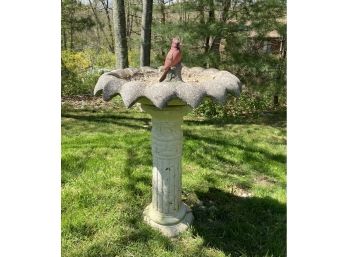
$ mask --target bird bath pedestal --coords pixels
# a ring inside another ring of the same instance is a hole
[[[158,229],[165,235],[170,237],[176,235],[187,228],[193,220],[193,216],[189,207],[181,201],[182,186],[181,185],[182,169],[181,165],[183,138],[183,133],[181,127],[183,120],[183,116],[191,109],[187,106],[169,106],[161,110],[154,106],[142,104],[141,108],[152,116],[152,156],[153,160],[152,177],[152,202],[146,208],[144,212],[144,220],[153,227]]]
[[[192,222],[193,216],[190,208],[181,201],[182,187],[182,169],[181,160],[182,156],[183,136],[182,128],[183,118],[191,109],[197,107],[205,97],[210,97],[215,101],[224,104],[228,94],[239,96],[241,89],[241,84],[238,78],[226,71],[220,71],[216,69],[205,69],[198,67],[191,68],[183,67],[180,79],[169,80],[159,83],[160,71],[149,67],[142,67],[141,69],[127,68],[104,73],[99,79],[95,87],[94,94],[103,91],[103,99],[107,101],[117,95],[121,96],[127,108],[139,101],[141,108],[152,116],[152,129],[151,133],[153,165],[152,172],[152,202],[144,209],[144,220],[151,226],[169,237],[177,236],[181,232],[187,229]]]

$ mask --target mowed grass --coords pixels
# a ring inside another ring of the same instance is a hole
[[[182,199],[192,208],[195,219],[191,228],[175,239],[166,238],[143,222],[142,211],[151,201],[151,181],[152,163],[150,137],[151,120],[149,115],[141,112],[136,108],[129,110],[121,108],[113,109],[73,108],[63,107],[62,115],[62,257],[161,256],[286,256],[286,113],[278,113],[229,121],[219,121],[199,120],[191,115],[187,116],[183,125],[184,137],[183,162],[183,188]]]

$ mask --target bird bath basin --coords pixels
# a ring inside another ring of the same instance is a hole
[[[147,223],[167,236],[172,237],[187,229],[192,222],[193,216],[189,207],[181,201],[182,185],[182,168],[181,163],[183,139],[183,134],[181,126],[183,122],[183,116],[196,107],[206,98],[211,98],[216,102],[223,104],[229,95],[239,96],[241,92],[241,82],[237,77],[226,71],[220,71],[216,69],[206,69],[198,67],[189,68],[179,65],[176,72],[167,75],[167,79],[163,82],[158,82],[162,71],[148,67],[120,69],[105,73],[100,77],[95,87],[94,94],[102,93],[103,99],[107,101],[120,94],[127,109],[138,102],[143,110],[152,116],[152,128],[151,135],[153,164],[152,175],[152,202],[144,209],[144,219]]]

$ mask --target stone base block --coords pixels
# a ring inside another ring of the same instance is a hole
[[[158,230],[164,235],[168,237],[175,237],[179,235],[182,232],[188,229],[188,228],[192,223],[193,219],[193,215],[191,210],[185,203],[184,205],[186,209],[186,212],[184,216],[178,223],[174,224],[167,224],[169,225],[156,223],[152,218],[151,220],[151,213],[150,208],[151,210],[151,205],[147,206],[143,213],[144,215],[144,221],[150,225],[152,227]]]

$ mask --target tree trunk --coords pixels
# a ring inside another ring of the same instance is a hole
[[[128,67],[128,50],[127,45],[126,30],[125,11],[124,0],[113,0],[113,14],[115,26],[115,42],[116,64],[116,68],[124,68]]]
[[[164,0],[160,0],[160,5],[161,19],[161,23],[162,25],[165,24],[166,19],[165,14],[165,2]]]
[[[213,22],[215,22],[215,10],[214,1],[210,0],[212,1],[209,1],[209,5],[208,18],[208,23]]]
[[[67,48],[67,37],[65,28],[62,28],[63,34],[62,32],[63,36],[63,49],[66,50]]]
[[[161,0],[159,1],[160,5],[161,19],[161,25],[165,25],[166,20],[165,7],[165,0]],[[166,53],[162,47],[161,50],[161,55],[163,58],[163,60],[166,56]],[[164,38],[162,34],[161,39],[161,41],[164,41]]]
[[[215,9],[213,0],[210,0],[209,3],[209,7],[208,16],[207,25],[211,25],[210,24],[215,22]],[[210,48],[210,44],[209,46],[210,40],[210,35],[207,35],[205,39],[205,53],[209,53],[208,52]],[[208,33],[210,34],[209,31]]]
[[[215,9],[214,2],[213,0],[209,0],[208,4],[209,6],[207,23],[206,26],[208,26],[215,22]],[[205,44],[204,49],[206,54],[208,54],[210,51],[210,43],[211,35],[209,29],[205,38]],[[209,69],[211,61],[209,57],[204,65],[207,69],[208,67]]]
[[[142,25],[141,23],[141,39],[140,60],[140,66],[150,66],[150,61],[151,39],[151,30],[152,16],[153,0],[143,0]]]
[[[280,62],[281,63],[283,62],[286,57],[286,36],[284,36],[281,41],[279,52]],[[273,103],[274,107],[280,106],[279,105],[279,95],[280,85],[276,84],[276,87],[275,92],[273,96]],[[278,66],[278,79],[279,81],[283,80],[282,74],[283,70],[282,72],[283,66],[282,68],[280,63],[279,65]],[[281,83],[277,81],[276,83]]]
[[[101,41],[99,29],[99,26],[96,26],[96,31],[97,41],[98,51],[100,49],[101,45]]]
[[[130,23],[130,1],[127,1],[127,8],[125,9],[126,13],[126,24],[127,28],[126,32],[126,36],[129,37]]]
[[[134,4],[129,0],[127,1],[126,16],[126,23],[127,29],[126,33],[128,40],[131,40],[131,36],[133,29],[133,20],[135,15],[136,17],[136,13],[133,13],[131,5]]]
[[[73,50],[74,46],[73,38],[74,30],[74,25],[72,19],[70,21],[70,49]]]
[[[109,7],[109,1],[107,0],[103,0],[101,1],[105,12],[106,13],[107,21],[109,32],[110,39],[111,45],[112,53],[115,53],[115,51],[114,37],[113,33],[112,24],[110,16]]]
[[[208,53],[210,46],[209,44],[210,40],[210,36],[207,36],[205,39],[205,43],[204,50],[205,48],[205,53]]]
[[[214,66],[217,66],[218,62],[219,64],[221,59],[220,50],[219,51],[222,38],[222,31],[220,31],[216,37],[214,39],[210,50],[215,54],[216,58],[215,62],[216,62]],[[223,3],[223,8],[221,16],[221,24],[223,24],[222,26],[226,23],[228,16],[228,10],[230,9],[231,5],[231,1],[229,0],[224,0]]]
[[[200,0],[198,3],[197,9],[199,13],[200,21],[201,24],[205,23],[204,16],[204,5],[202,1],[203,0]]]
[[[92,2],[93,1],[89,0],[90,7],[92,11],[96,21],[101,31],[105,38],[108,45],[109,50],[113,52],[114,52],[114,44],[112,42],[113,38],[110,43],[110,41],[105,32],[103,28],[103,25],[98,16],[97,12],[96,7],[94,7]]]

